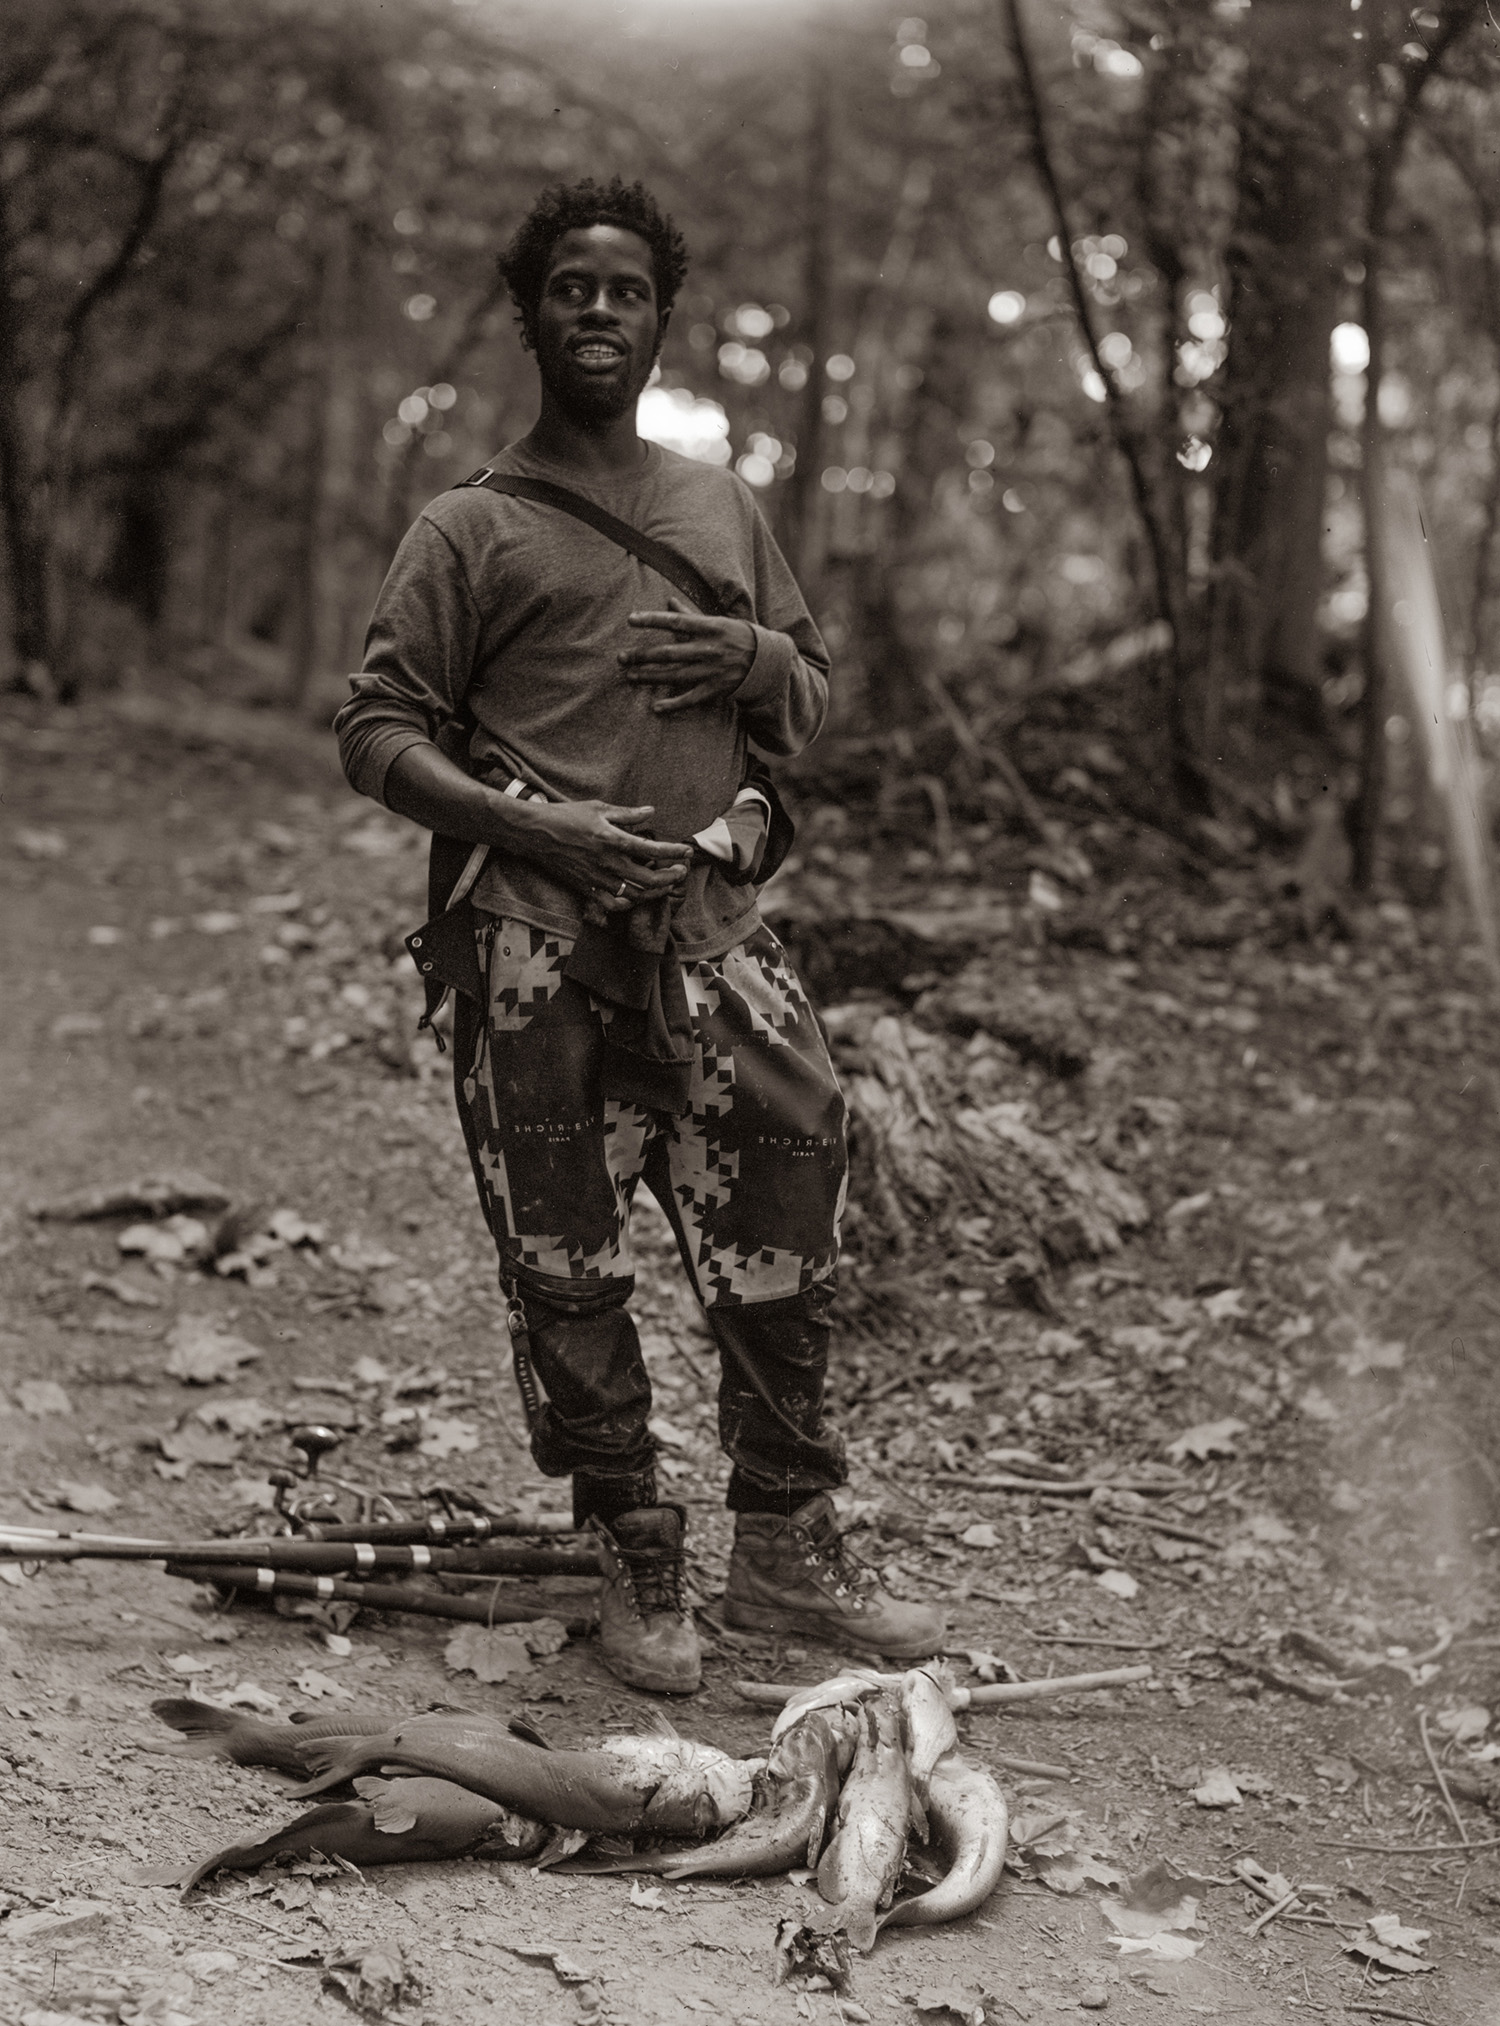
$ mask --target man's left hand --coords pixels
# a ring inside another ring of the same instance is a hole
[[[667,715],[732,695],[746,678],[755,657],[757,643],[754,629],[747,620],[702,614],[674,597],[667,610],[630,613],[631,627],[659,629],[670,637],[664,642],[632,648],[618,657],[630,683],[678,691],[655,702],[652,708],[656,715]]]

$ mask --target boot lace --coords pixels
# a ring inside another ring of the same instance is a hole
[[[620,1559],[629,1575],[631,1590],[638,1609],[643,1617],[663,1613],[678,1616],[685,1615],[686,1607],[684,1592],[685,1562],[680,1550],[633,1548],[619,1548]]]
[[[827,1572],[834,1596],[850,1598],[855,1609],[859,1609],[865,1596],[877,1586],[877,1572],[853,1553],[846,1535],[835,1533],[830,1538],[819,1540],[803,1535],[804,1558],[808,1565]]]

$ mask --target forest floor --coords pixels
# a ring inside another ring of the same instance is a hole
[[[786,895],[787,934],[829,995],[909,1015],[925,981],[837,976],[818,919],[869,921],[873,891],[944,948],[939,915],[1004,910],[1016,972],[1075,1009],[1089,1060],[1064,1078],[977,1033],[952,1060],[976,1090],[1103,1154],[1151,1213],[1123,1250],[1057,1270],[1023,1307],[986,1259],[986,1219],[953,1213],[883,1259],[880,1217],[860,1195],[834,1398],[852,1439],[849,1511],[893,1588],[944,1600],[961,1682],[1150,1662],[1148,1682],[963,1717],[963,1749],[1065,1765],[1050,1782],[996,1767],[1015,1814],[1015,1866],[982,1913],[948,1928],[887,1934],[840,1994],[771,1981],[776,1921],[810,1902],[797,1881],[650,1888],[479,1861],[337,1873],[228,1874],[191,1900],[133,1878],[287,1818],[263,1774],[166,1755],[154,1697],[254,1685],[268,1707],[463,1705],[532,1715],[559,1744],[637,1726],[647,1709],[581,1640],[492,1686],[447,1668],[440,1621],[214,1611],[205,1595],[142,1564],[0,1567],[0,2022],[252,2026],[347,2016],[362,2002],[406,2022],[927,2020],[1396,2018],[1474,2026],[1500,2023],[1499,1749],[1500,1359],[1500,1051],[1484,973],[1439,921],[1387,898],[1334,941],[1287,940],[1253,866],[1192,897],[1116,839],[1095,836],[1091,898],[1026,875],[1015,841],[975,829],[943,870],[898,851],[891,874],[837,811],[813,811]],[[12,702],[4,717],[5,1016],[0,1026],[1,1521],[187,1537],[253,1522],[293,1421],[331,1419],[348,1432],[332,1467],[404,1488],[441,1476],[523,1511],[565,1503],[530,1466],[500,1345],[493,1272],[439,1058],[412,1038],[416,993],[398,937],[422,916],[422,840],[342,787],[325,737],[262,714],[114,699],[72,713]],[[641,1319],[672,1493],[688,1505],[706,1653],[704,1692],[671,1712],[683,1731],[742,1755],[765,1749],[770,1715],[736,1696],[737,1678],[817,1680],[851,1655],[726,1633],[715,1618],[728,1544],[705,1336],[670,1266],[660,1218],[642,1213]],[[324,1233],[237,1276],[121,1255],[126,1223],[37,1220],[33,1204],[182,1168],[212,1177],[239,1206],[291,1210]],[[1105,1905],[1158,1859],[1194,1876],[1198,1926],[1120,1952]],[[999,1452],[1102,1478],[1156,1472],[1171,1494],[1132,1503],[970,1487]],[[190,1387],[165,1370],[188,1317],[248,1341],[260,1355],[222,1383]],[[1307,1892],[1276,1919],[1235,1872],[1245,1858]],[[516,1586],[556,1618],[587,1611],[587,1583]],[[1466,1853],[1424,1756],[1422,1723],[1456,1783]],[[1338,1690],[1302,1634],[1364,1659]],[[1426,1931],[1382,1964],[1369,1920]],[[402,1983],[359,1985],[354,1967],[380,1947]],[[1108,932],[1058,934],[1092,907]]]

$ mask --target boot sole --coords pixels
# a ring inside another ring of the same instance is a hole
[[[605,1666],[615,1679],[633,1688],[650,1693],[684,1695],[697,1692],[702,1686],[701,1672],[690,1679],[673,1679],[627,1670],[615,1664],[608,1656],[601,1653]]]
[[[865,1652],[897,1659],[927,1659],[938,1651],[943,1635],[940,1631],[935,1642],[883,1642],[862,1636],[848,1623],[835,1624],[818,1614],[738,1602],[732,1603],[726,1596],[723,1606],[724,1623],[737,1629],[784,1633],[797,1632],[817,1637],[832,1645],[851,1645]]]

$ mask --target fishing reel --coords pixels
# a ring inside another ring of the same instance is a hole
[[[362,1524],[381,1519],[399,1521],[403,1516],[389,1497],[379,1490],[328,1474],[318,1475],[323,1459],[342,1444],[342,1434],[325,1424],[300,1424],[289,1430],[290,1445],[298,1452],[301,1467],[282,1467],[269,1472],[269,1481],[275,1489],[275,1510],[290,1532],[313,1522],[344,1519],[339,1493],[356,1501],[357,1509],[346,1516]]]

